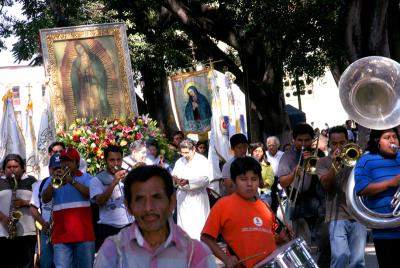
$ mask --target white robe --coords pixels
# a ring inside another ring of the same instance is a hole
[[[200,154],[196,153],[191,161],[187,161],[184,157],[178,159],[171,174],[179,178],[186,179],[190,182],[186,185],[177,189],[177,224],[185,230],[191,238],[199,240],[201,233],[210,210],[209,200],[206,189],[209,184],[208,174],[209,176],[209,166],[207,158]]]

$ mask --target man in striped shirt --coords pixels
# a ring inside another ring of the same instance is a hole
[[[190,238],[180,227],[173,223],[171,217],[172,213],[175,208],[176,199],[171,175],[163,168],[156,166],[140,166],[129,173],[125,180],[124,194],[126,206],[131,214],[135,217],[135,222],[130,226],[123,229],[116,235],[107,238],[100,249],[96,258],[94,267],[98,268],[119,267],[204,267],[216,267],[215,259],[208,247],[201,242]]]
[[[60,153],[61,167],[66,174],[64,177],[62,186],[54,188],[52,182],[52,177],[48,179],[43,187],[45,189],[42,196],[42,201],[45,203],[52,201],[53,206],[52,215],[53,226],[51,234],[51,241],[54,246],[54,263],[57,268],[68,267],[92,267],[94,259],[94,242],[95,238],[92,220],[92,215],[90,206],[89,191],[90,181],[92,178],[89,174],[83,173],[79,170],[80,154],[74,149],[68,149]],[[69,172],[65,172],[66,168],[68,168]]]

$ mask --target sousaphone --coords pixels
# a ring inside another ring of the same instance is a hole
[[[339,93],[342,104],[349,117],[361,125],[368,128],[380,130],[387,129],[400,125],[400,64],[388,58],[377,56],[372,56],[359,59],[354,62],[344,71],[339,82]],[[346,195],[347,203],[353,214],[359,222],[368,227],[378,229],[400,227],[400,217],[394,217],[391,212],[386,214],[374,212],[367,208],[363,202],[363,198],[357,195],[354,190],[355,183],[354,178],[354,168],[347,182],[346,191]]]

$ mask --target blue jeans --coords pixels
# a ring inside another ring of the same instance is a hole
[[[93,267],[95,247],[95,241],[89,241],[85,242],[68,243],[60,244],[54,244],[54,263],[57,268],[89,268]]]
[[[43,268],[50,268],[54,267],[53,260],[53,245],[49,242],[50,243],[46,243],[47,239],[48,239],[48,235],[43,232],[41,232],[40,237],[40,267]]]
[[[358,267],[365,267],[365,263],[364,252],[365,249],[367,232],[365,226],[361,225],[361,224],[354,220],[337,220],[335,221],[331,221],[329,227],[331,249],[331,268],[340,267],[340,268],[345,267],[353,268]]]

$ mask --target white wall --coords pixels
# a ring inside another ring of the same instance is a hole
[[[348,117],[347,113],[344,110],[339,98],[339,91],[331,73],[327,70],[326,76],[314,81],[312,87],[313,91],[312,95],[307,93],[301,96],[302,111],[306,113],[306,121],[310,124],[314,121],[314,128],[324,129],[326,122],[330,127],[338,125],[344,124]],[[298,108],[298,102],[297,97],[291,94],[289,98],[285,96],[286,103]],[[285,92],[293,92],[291,91],[285,90]]]
[[[38,133],[41,115],[44,108],[44,104],[42,96],[42,86],[45,82],[44,68],[40,66],[36,67],[24,66],[8,66],[4,67],[0,67],[0,100],[5,95],[8,89],[14,86],[20,86],[20,105],[15,105],[14,108],[16,112],[21,112],[22,128],[23,133],[25,134],[26,114],[26,109],[28,102],[28,85],[31,85],[30,91],[33,104],[33,119],[36,135]],[[4,104],[2,100],[0,103],[0,114],[2,117]]]

